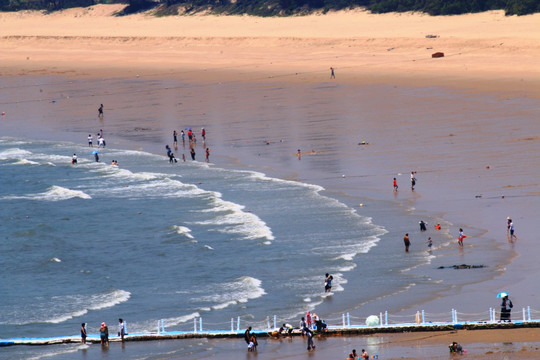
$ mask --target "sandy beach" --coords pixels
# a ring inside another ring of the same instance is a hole
[[[324,186],[327,193],[360,212],[370,210],[370,201],[384,201],[418,219],[408,226],[396,226],[385,213],[373,213],[373,222],[384,225],[396,241],[396,249],[402,251],[402,234],[417,228],[417,220],[440,221],[448,225],[436,236],[456,238],[460,226],[468,236],[464,248],[434,250],[434,255],[444,254],[444,264],[483,264],[493,270],[492,278],[477,280],[472,273],[459,273],[449,287],[415,299],[415,293],[406,295],[406,304],[394,312],[409,314],[421,309],[436,314],[455,308],[471,314],[499,306],[498,291],[509,291],[516,307],[514,318],[520,319],[522,307],[540,308],[537,298],[540,247],[536,241],[535,222],[539,211],[540,123],[536,120],[540,114],[540,15],[505,17],[502,11],[443,17],[407,13],[374,15],[359,10],[288,18],[258,18],[246,16],[176,16],[156,18],[148,14],[115,17],[121,5],[100,5],[86,9],[74,9],[48,14],[34,12],[0,13],[0,106],[2,135],[66,141],[84,142],[89,129],[106,128],[111,146],[161,153],[163,144],[170,141],[172,130],[185,125],[207,128],[213,161],[219,165],[257,170],[273,176]],[[456,339],[481,358],[538,358],[537,330],[488,331],[440,335],[412,334],[393,335],[383,340],[396,355],[409,346],[425,348],[431,358],[442,348],[442,358],[448,358],[443,345]],[[506,216],[514,218],[518,241],[509,241],[506,235]],[[417,170],[418,185],[410,191],[409,172]],[[321,345],[312,359],[332,358]],[[105,103],[105,120],[97,119],[97,106]],[[356,341],[353,337],[343,345],[334,337],[327,343],[347,347]],[[306,358],[281,347],[289,356],[267,358]],[[413,247],[424,247],[424,238],[412,238]],[[421,268],[415,270],[434,277],[437,270]],[[418,358],[419,352],[385,358]],[[399,192],[392,192],[392,177],[400,184]],[[233,359],[242,349],[228,349]],[[444,52],[444,58],[431,58],[434,52]],[[334,67],[336,79],[330,79],[330,67]],[[302,160],[296,158],[297,148],[302,150]]]

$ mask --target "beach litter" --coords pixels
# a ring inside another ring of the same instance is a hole
[[[442,52],[436,52],[432,54],[432,58],[440,58],[444,57],[444,53]]]

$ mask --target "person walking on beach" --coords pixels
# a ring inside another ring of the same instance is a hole
[[[408,234],[409,233],[406,233],[403,239],[404,240],[405,250],[407,252],[409,251],[410,241]]]
[[[301,151],[299,148],[297,151],[297,156],[298,160],[301,160]]]
[[[313,331],[306,327],[306,328],[302,329],[305,331],[307,338],[307,350],[310,351],[311,349],[315,350],[315,346],[313,342]]]
[[[459,246],[463,246],[463,239],[467,237],[464,233],[462,228],[459,229],[458,242]]]
[[[305,317],[302,317],[300,322],[299,327],[300,328],[302,332],[302,336],[304,336],[305,335],[304,328],[308,327],[307,326],[307,324],[305,320]]]
[[[510,226],[511,222],[512,224],[512,219],[509,217],[507,217],[507,237],[509,236]]]
[[[89,134],[88,137],[88,145],[89,147],[93,147],[93,138],[91,134]]]
[[[509,298],[507,294],[502,298],[500,317],[500,321],[504,321],[509,322],[511,321],[511,310],[513,307],[512,301]]]
[[[101,345],[107,345],[108,347],[109,341],[108,337],[109,335],[108,328],[105,322],[102,322],[101,324],[100,331],[100,335]]]
[[[183,146],[185,146],[185,134],[184,130],[181,130],[181,137]]]
[[[513,222],[514,221],[510,220],[509,229],[510,238],[509,239],[511,243],[513,240],[517,240],[517,236],[515,235],[515,231]]]
[[[125,324],[122,318],[119,319],[118,332],[118,336],[122,337],[121,338],[121,341],[124,342],[124,337],[126,334],[126,329]]]
[[[416,172],[414,171],[412,171],[410,176],[411,180],[411,190],[414,191],[415,183],[416,185],[416,180],[415,176]]]
[[[396,178],[394,176],[393,181],[393,187],[394,191],[398,191],[398,187]]]
[[[335,72],[333,67],[330,67],[331,75],[330,74],[330,79],[335,79]]]
[[[104,107],[102,103],[98,109],[98,116],[99,118],[103,118],[104,115],[103,110]]]
[[[177,132],[175,129],[173,132],[173,146],[175,149],[176,151],[178,148],[177,136]]]
[[[202,128],[201,131],[201,136],[203,140],[203,144],[206,140],[206,132],[204,128]]]
[[[84,344],[86,344],[87,333],[86,330],[86,324],[82,322],[80,331],[81,335],[81,342]]]

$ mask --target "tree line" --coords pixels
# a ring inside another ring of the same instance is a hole
[[[15,11],[32,9],[54,11],[74,7],[85,7],[100,3],[124,3],[129,4],[123,13],[130,13],[155,8],[157,15],[177,14],[179,12],[188,14],[204,11],[219,14],[245,14],[261,16],[279,16],[302,15],[317,11],[326,12],[332,10],[338,10],[358,8],[364,8],[374,13],[401,12],[406,12],[410,11],[426,13],[432,15],[453,15],[480,12],[491,10],[504,10],[507,15],[524,15],[540,12],[540,0],[0,0],[0,11]]]

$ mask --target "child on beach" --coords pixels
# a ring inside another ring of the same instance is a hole
[[[426,244],[428,244],[429,250],[431,250],[433,245],[433,241],[432,241],[431,237],[428,237],[428,241],[427,239]]]
[[[462,228],[460,228],[459,231],[458,242],[459,246],[463,246],[463,239],[467,237],[464,233]]]

